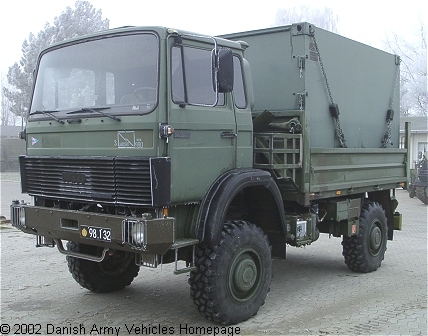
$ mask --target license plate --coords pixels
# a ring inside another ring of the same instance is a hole
[[[107,228],[103,228],[88,226],[82,226],[81,225],[80,230],[81,237],[95,240],[102,241],[111,242],[111,230]]]

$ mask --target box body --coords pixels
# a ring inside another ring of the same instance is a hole
[[[331,148],[338,147],[338,141],[335,136],[334,122],[329,110],[330,101],[326,80],[330,89],[333,102],[339,106],[339,118],[348,148],[380,148],[387,126],[386,118],[388,109],[396,111],[391,126],[391,139],[386,148],[399,148],[399,60],[397,56],[382,51],[316,27],[308,23],[298,23],[293,25],[227,35],[222,37],[245,41],[249,46],[244,55],[251,65],[254,89],[255,111],[262,111],[266,109],[272,111],[305,110],[305,128],[309,133],[305,140],[310,142],[309,147]],[[319,56],[315,47],[314,36],[316,40],[326,76],[324,77]]]

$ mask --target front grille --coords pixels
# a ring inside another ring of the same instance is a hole
[[[151,168],[152,162],[166,162],[169,169],[169,158],[125,157],[35,157],[24,156],[20,158],[23,191],[33,196],[42,196],[48,198],[72,200],[84,202],[86,201],[109,204],[153,206],[153,199],[151,181]]]

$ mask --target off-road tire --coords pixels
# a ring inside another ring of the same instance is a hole
[[[428,204],[427,187],[416,187],[415,191],[416,193],[417,198],[425,204]]]
[[[205,318],[224,325],[232,325],[246,320],[256,314],[265,301],[269,288],[272,275],[272,263],[270,246],[267,238],[261,229],[254,225],[244,221],[229,221],[224,224],[221,240],[218,246],[210,247],[201,247],[197,248],[196,271],[191,272],[189,280],[191,296],[198,310]]]
[[[138,274],[139,268],[134,261],[134,255],[119,251],[113,257],[106,255],[106,258],[100,263],[83,259],[68,256],[66,257],[69,270],[76,282],[85,288],[93,292],[104,293],[120,290],[131,284],[133,280]],[[93,255],[97,254],[98,247],[72,242],[67,242],[67,250],[75,252]]]
[[[409,196],[410,198],[414,198],[416,194],[416,191],[414,186],[413,185],[409,187],[408,186]]]
[[[387,220],[382,206],[378,203],[366,200],[363,204],[361,214],[359,220],[359,232],[356,236],[344,237],[342,242],[344,259],[346,264],[351,271],[366,273],[374,271],[380,267],[386,250],[387,236]]]

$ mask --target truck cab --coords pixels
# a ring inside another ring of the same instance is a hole
[[[242,57],[242,47],[239,43],[158,27],[143,28],[123,28],[66,42],[49,48],[40,54],[32,102],[26,127],[27,155],[21,158],[22,190],[35,197],[35,205],[44,209],[55,208],[64,211],[86,211],[115,216],[133,217],[148,213],[155,219],[177,211],[181,214],[180,205],[200,202],[216,179],[225,172],[241,167],[252,167],[252,132],[251,105],[244,84],[244,61]],[[64,231],[74,241],[82,239],[79,220],[67,219],[60,216],[58,226],[50,230]],[[171,240],[186,237],[195,237],[195,228],[175,225]],[[122,239],[122,233],[113,229],[111,240]],[[201,163],[209,163],[201,169]]]

